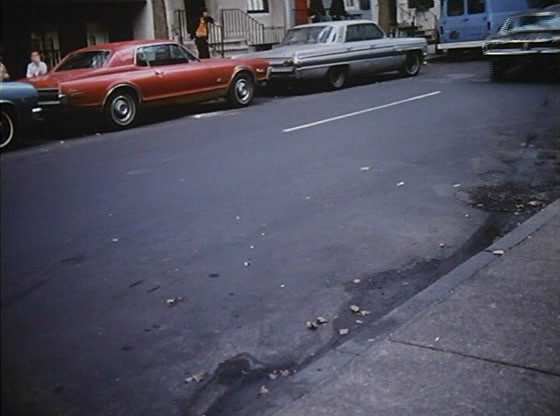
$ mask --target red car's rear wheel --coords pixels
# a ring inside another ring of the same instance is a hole
[[[228,96],[229,101],[236,107],[243,107],[249,105],[253,99],[255,90],[253,78],[251,74],[243,72],[235,76],[230,88]]]
[[[131,92],[124,89],[113,92],[106,101],[105,109],[105,113],[107,121],[110,127],[121,129],[128,128],[134,125],[138,117],[138,101],[136,97],[132,92]]]

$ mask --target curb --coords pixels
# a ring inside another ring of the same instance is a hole
[[[560,214],[560,198],[530,218],[487,248],[475,255],[428,287],[405,302],[380,319],[365,327],[353,338],[330,351],[291,378],[296,385],[307,384],[311,387],[300,389],[294,402],[311,391],[317,389],[319,384],[323,384],[333,378],[334,374],[355,358],[369,351],[375,343],[387,338],[398,329],[424,311],[433,304],[442,301],[452,294],[456,288],[466,280],[474,276],[482,269],[503,256],[498,256],[491,253],[495,250],[504,250],[505,254],[539,230],[556,215]],[[293,402],[276,404],[280,405],[265,415],[280,416],[286,407]],[[322,369],[330,369],[327,371],[319,371]]]

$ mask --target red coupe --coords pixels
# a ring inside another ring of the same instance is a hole
[[[268,60],[255,58],[239,59],[217,59],[199,60],[181,45],[172,41],[126,41],[92,46],[70,53],[47,75],[27,80],[39,90],[39,106],[47,110],[51,107],[79,110],[91,109],[103,111],[110,126],[114,128],[128,128],[138,120],[139,110],[150,105],[188,103],[226,97],[232,105],[240,107],[249,105],[253,98],[256,85],[268,78]]]

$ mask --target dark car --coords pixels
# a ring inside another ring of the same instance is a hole
[[[31,84],[23,82],[0,82],[0,113],[1,117],[0,124],[1,135],[0,144],[0,148],[4,149],[13,143],[22,128],[31,123],[33,115],[41,110],[37,107],[38,99],[38,92]]]
[[[522,67],[534,67],[540,70],[549,69],[556,71],[560,68],[560,11],[549,9],[522,13],[511,16],[505,22],[498,33],[488,38],[483,45],[483,52],[489,59],[491,80],[498,81],[504,78],[511,69]]]

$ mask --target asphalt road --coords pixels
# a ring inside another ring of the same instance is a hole
[[[129,131],[58,140],[58,131],[46,132],[40,144],[5,154],[1,158],[1,235],[2,407],[12,415],[202,415],[233,415],[258,394],[244,379],[256,380],[274,369],[302,370],[306,364],[421,290],[444,272],[486,245],[501,229],[488,227],[488,213],[463,203],[457,192],[519,175],[510,162],[531,137],[557,127],[560,104],[559,84],[527,81],[490,84],[484,62],[429,64],[417,78],[382,77],[339,91],[259,97],[249,109],[231,110],[222,105],[201,106]],[[371,312],[357,324],[348,307],[354,302]],[[304,324],[320,315],[330,322],[313,332]],[[207,372],[202,382],[184,383],[186,376]]]

